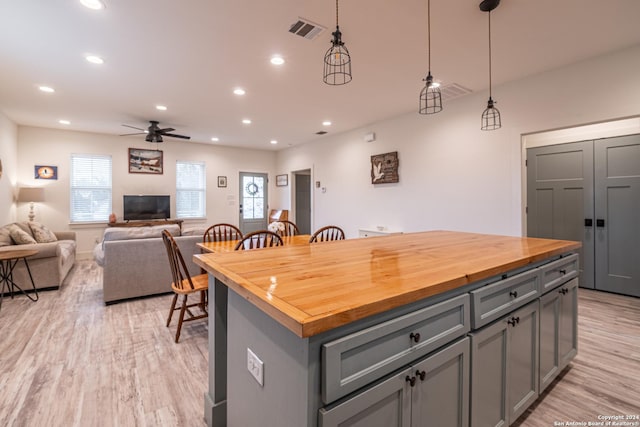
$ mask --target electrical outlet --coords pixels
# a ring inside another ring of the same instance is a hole
[[[264,364],[255,354],[251,349],[247,348],[247,369],[258,383],[262,386],[264,385]]]

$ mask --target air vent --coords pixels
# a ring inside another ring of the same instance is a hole
[[[319,34],[323,32],[326,28],[312,22],[306,19],[299,17],[290,27],[289,32],[296,35],[300,36],[306,39],[311,40],[315,39]]]
[[[329,133],[326,131],[322,130],[315,133],[318,135],[323,135]]]
[[[456,83],[453,83],[448,85],[440,87],[441,94],[443,100],[449,100],[471,93],[472,91]]]

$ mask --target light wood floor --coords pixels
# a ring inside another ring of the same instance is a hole
[[[80,261],[61,290],[40,293],[40,300],[34,303],[21,296],[4,301],[0,313],[0,426],[68,427],[121,426],[203,426],[203,397],[208,381],[207,320],[184,325],[179,345],[174,343],[175,323],[168,329],[164,326],[171,296],[155,297],[106,306],[102,302],[101,269],[89,261]],[[640,299],[590,291],[581,289],[579,295],[579,353],[569,369],[515,425],[525,427],[550,427],[556,422],[576,421],[581,422],[598,421],[598,415],[640,414]],[[297,426],[263,426],[268,427],[301,427]]]

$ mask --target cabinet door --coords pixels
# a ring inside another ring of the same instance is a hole
[[[540,330],[539,367],[540,371],[539,376],[539,380],[540,394],[553,381],[560,371],[560,367],[559,350],[558,352],[560,314],[562,299],[561,288],[557,288],[542,296],[540,300]]]
[[[471,408],[471,426],[476,427],[499,427],[508,425],[507,400],[507,324],[506,319],[501,319],[495,323],[471,334],[471,398],[470,402]]]
[[[427,427],[431,426],[448,427],[467,427],[469,423],[469,415],[468,408],[469,394],[470,342],[469,338],[464,338],[429,357],[413,367],[410,374],[416,377],[416,382],[412,390],[412,396],[411,427]]]
[[[559,329],[558,337],[559,367],[561,371],[574,358],[577,353],[577,313],[578,279],[573,279],[560,287],[558,292],[562,291],[560,310]]]
[[[538,356],[539,322],[538,316],[539,310],[539,300],[535,301],[507,316],[508,332],[508,383],[507,388],[509,407],[509,423],[513,422],[538,398],[538,385],[539,375]]]
[[[328,409],[324,408],[319,411],[319,427],[410,427],[411,406],[410,393],[411,388],[407,383],[407,378],[411,373],[412,369],[407,369],[392,377],[343,402]]]

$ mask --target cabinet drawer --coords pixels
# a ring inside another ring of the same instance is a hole
[[[459,296],[357,332],[327,343],[322,346],[322,399],[326,405],[339,398],[364,386],[467,333],[470,328],[470,303],[468,293]]]
[[[539,295],[539,273],[538,268],[525,272],[481,288],[471,292],[472,298],[473,328],[476,329],[493,321],[534,299]]]
[[[541,295],[549,291],[571,279],[578,276],[579,272],[579,261],[578,254],[572,254],[572,255],[565,257],[542,266],[539,268],[542,272],[541,279]]]

